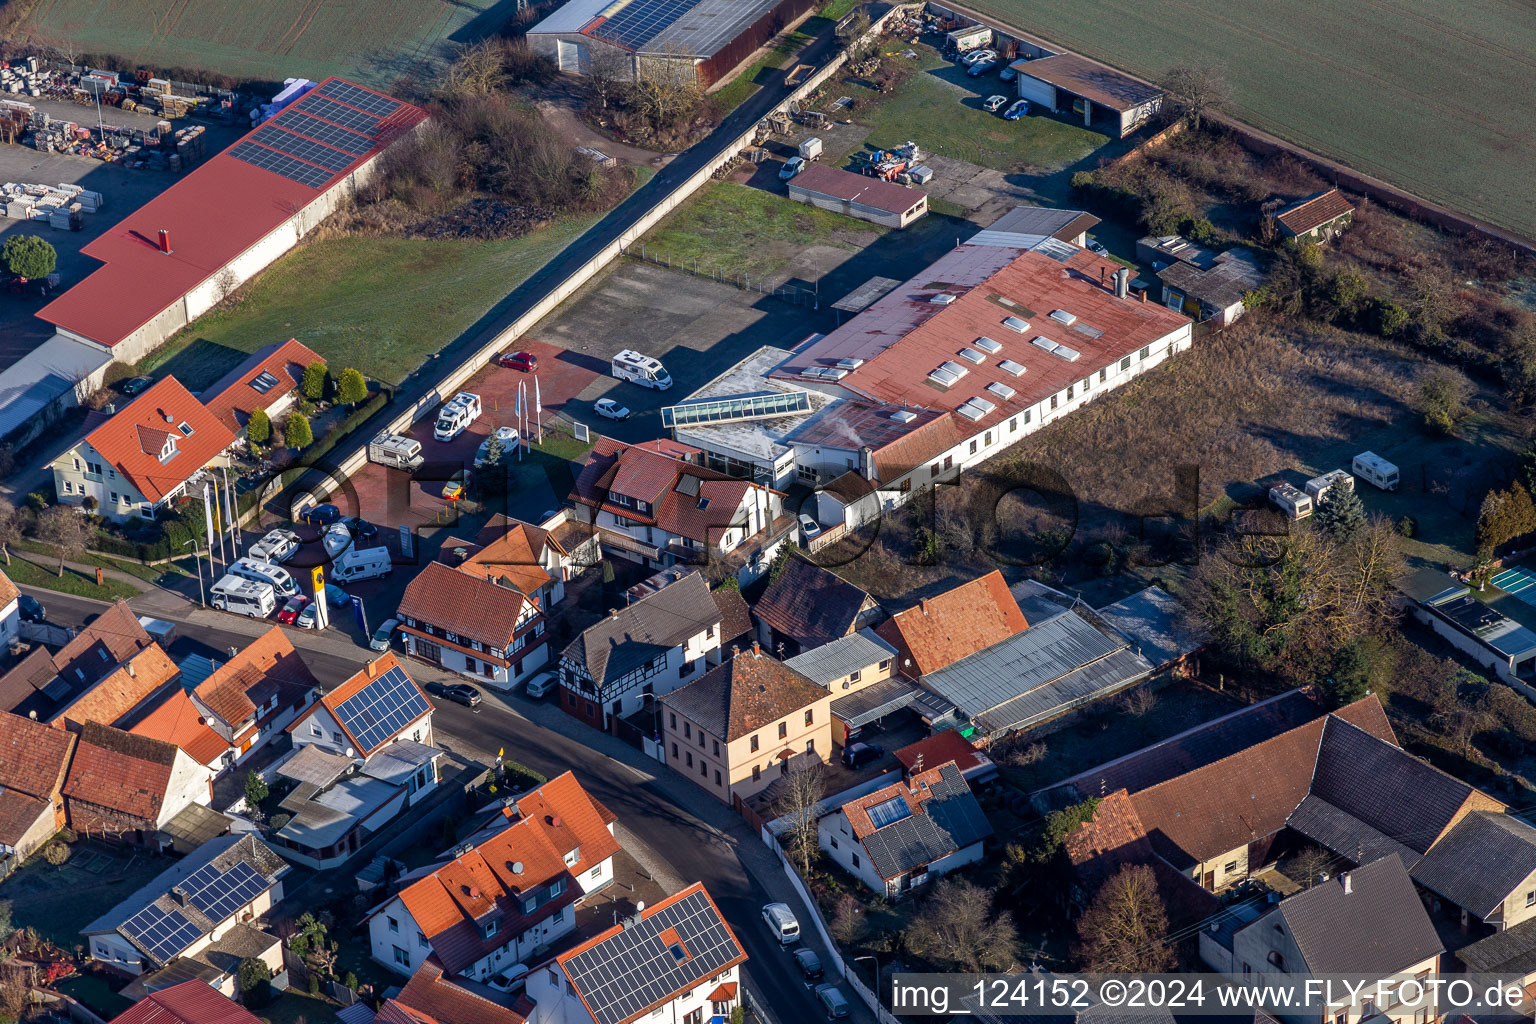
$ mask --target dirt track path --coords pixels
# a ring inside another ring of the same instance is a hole
[[[674,154],[663,154],[622,143],[604,136],[579,119],[576,113],[573,99],[562,97],[556,100],[541,100],[536,105],[539,113],[556,132],[576,146],[587,146],[624,162],[640,166],[661,167],[671,160]]]

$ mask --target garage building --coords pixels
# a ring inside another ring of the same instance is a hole
[[[792,200],[888,227],[903,228],[926,215],[928,211],[927,194],[919,190],[820,164],[812,164],[788,182],[788,195]]]
[[[650,72],[690,70],[706,88],[738,65],[792,22],[817,6],[814,0],[570,0],[527,32],[527,39],[533,50],[554,60],[561,71],[576,74],[602,73],[625,80],[635,80]]]
[[[1164,95],[1160,89],[1076,54],[1061,54],[1034,60],[1016,61],[1012,66],[1017,73],[1018,95],[1055,112],[1071,110],[1081,117],[1083,125],[1116,137],[1123,137],[1133,131],[1160,109]]]

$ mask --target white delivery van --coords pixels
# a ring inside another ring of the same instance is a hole
[[[373,438],[369,445],[368,456],[371,461],[390,467],[413,471],[420,468],[424,461],[420,442],[403,436],[382,432]]]
[[[643,355],[633,350],[623,350],[613,356],[611,366],[613,376],[622,380],[627,380],[655,390],[668,390],[672,385],[672,380],[668,372],[658,359]]]
[[[453,440],[481,415],[482,405],[480,395],[472,393],[461,392],[440,408],[433,435],[436,440],[445,442]]]
[[[296,596],[299,592],[297,585],[290,574],[280,566],[245,556],[235,561],[228,569],[228,573],[250,580],[269,584],[281,599]]]
[[[1340,469],[1336,469],[1312,479],[1306,482],[1304,490],[1316,502],[1321,503],[1325,495],[1335,487],[1352,492],[1354,488],[1354,477],[1347,471]]]
[[[386,576],[392,571],[392,562],[389,550],[383,546],[365,549],[350,548],[334,561],[331,572],[331,578],[339,582],[352,582]]]
[[[762,907],[762,915],[766,925],[782,946],[787,946],[799,940],[800,934],[800,927],[790,907],[783,903],[772,903]]]
[[[1310,516],[1314,510],[1313,499],[1289,483],[1280,483],[1269,490],[1269,500],[1291,519],[1298,520]]]
[[[281,563],[292,557],[301,546],[301,541],[297,533],[291,530],[279,528],[270,531],[248,549],[248,556],[259,561],[273,563]]]
[[[248,616],[254,618],[261,618],[270,615],[276,606],[275,592],[270,584],[256,581],[232,574],[227,574],[219,579],[211,588],[211,603],[214,608]]]
[[[1366,480],[1382,490],[1395,491],[1399,484],[1399,472],[1398,467],[1372,452],[1367,451],[1354,457],[1352,467],[1354,474]]]

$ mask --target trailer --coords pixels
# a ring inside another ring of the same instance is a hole
[[[1397,466],[1372,452],[1368,451],[1355,456],[1352,461],[1352,468],[1355,475],[1361,477],[1378,488],[1387,491],[1395,491],[1399,485],[1399,471]]]
[[[1349,472],[1342,469],[1337,469],[1311,479],[1304,486],[1306,494],[1319,504],[1324,500],[1324,496],[1332,489],[1337,487],[1354,492],[1354,478]]]
[[[1299,489],[1288,483],[1280,483],[1271,488],[1269,492],[1269,500],[1290,519],[1299,520],[1310,516],[1314,510],[1314,500]]]
[[[798,149],[798,155],[804,160],[808,162],[819,160],[823,150],[822,140],[818,137],[813,137],[800,142]]]

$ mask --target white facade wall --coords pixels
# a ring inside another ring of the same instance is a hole
[[[208,804],[212,796],[211,781],[215,773],[213,769],[199,763],[178,748],[173,764],[165,798],[156,822],[157,827],[161,828],[191,803]]]
[[[527,993],[537,1004],[528,1019],[529,1024],[595,1024],[594,1019],[578,993],[571,987],[562,969],[553,962],[528,974]],[[740,1005],[739,969],[732,966],[714,978],[703,980],[691,990],[654,1009],[640,1019],[645,1024],[682,1024],[696,1011],[705,1022],[715,1015],[707,997],[720,985],[738,983],[738,995],[735,1005]]]
[[[0,608],[0,644],[6,644],[19,637],[20,625],[19,598],[15,598]]]
[[[302,715],[291,731],[294,748],[316,743],[331,752],[358,757],[365,756],[363,751],[356,750],[350,740],[328,708],[316,701]],[[430,711],[425,717],[404,727],[379,748],[396,739],[407,738],[428,745],[434,745],[432,726],[432,716]]]
[[[156,507],[167,503],[182,492],[182,487],[178,485],[167,497],[156,503],[151,503],[90,444],[83,440],[51,463],[58,503],[79,506],[87,496],[96,499],[98,514],[120,522],[136,516],[151,518]],[[188,462],[185,475],[190,479],[205,467]],[[207,465],[218,465],[224,462],[222,455],[210,461]],[[101,473],[90,472],[91,465],[100,465]]]
[[[875,869],[867,853],[853,833],[845,812],[839,811],[821,819],[818,825],[818,840],[820,848],[842,867],[857,878],[873,891],[880,893],[885,892],[885,881]]]

